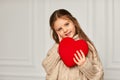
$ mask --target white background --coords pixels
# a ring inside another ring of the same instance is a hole
[[[57,9],[63,8],[68,10],[69,11],[76,17],[80,24],[82,28],[89,37],[94,43],[97,49],[102,62],[104,67],[105,76],[105,80],[120,80],[120,53],[120,30],[120,0],[0,0],[0,80],[45,80],[45,72],[41,64],[42,61],[45,57],[49,48],[51,47],[54,42],[51,36],[50,35],[49,22],[49,18],[53,11]]]

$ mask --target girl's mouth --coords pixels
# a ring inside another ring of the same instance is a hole
[[[71,32],[71,31],[66,34],[64,35],[66,36],[70,36]]]

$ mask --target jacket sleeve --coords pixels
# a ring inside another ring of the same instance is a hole
[[[51,74],[53,70],[54,70],[58,63],[60,59],[58,52],[57,53],[58,49],[57,50],[58,46],[57,48],[58,45],[56,44],[54,44],[52,48],[48,51],[46,58],[43,60],[42,64],[47,74],[47,75]]]
[[[83,65],[79,66],[80,71],[83,73],[83,77],[84,75],[87,79],[88,80],[103,80],[103,76],[104,74],[102,64],[96,51],[93,46],[89,43],[88,42],[89,48],[90,49],[94,50],[92,51],[89,50],[88,56],[86,57],[86,61]]]

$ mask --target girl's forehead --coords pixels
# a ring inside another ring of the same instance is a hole
[[[55,22],[56,23],[65,22],[72,21],[70,19],[65,17],[60,17],[62,18],[57,18]]]
[[[54,26],[58,26],[70,21],[69,19],[59,18],[55,21]]]

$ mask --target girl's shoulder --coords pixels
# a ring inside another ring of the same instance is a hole
[[[54,43],[50,49],[48,51],[48,55],[52,53],[56,53],[58,50],[58,48],[59,44],[55,43]]]
[[[55,42],[49,50],[59,49],[58,48],[59,44],[56,43]]]

